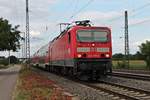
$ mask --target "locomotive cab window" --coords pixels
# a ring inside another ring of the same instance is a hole
[[[68,42],[70,45],[71,41],[71,33],[69,31],[68,36]]]
[[[108,42],[108,33],[106,31],[94,30],[79,30],[77,33],[77,40],[80,42]]]

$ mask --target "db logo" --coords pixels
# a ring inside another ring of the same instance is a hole
[[[91,52],[94,52],[95,50],[95,48],[93,47],[91,47]]]

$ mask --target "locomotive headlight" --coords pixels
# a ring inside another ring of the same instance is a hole
[[[108,58],[111,56],[108,54],[104,55]]]
[[[83,56],[80,54],[78,54],[77,57],[80,58]]]
[[[93,48],[95,45],[96,44],[92,44]]]

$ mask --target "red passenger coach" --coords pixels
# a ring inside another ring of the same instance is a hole
[[[48,69],[51,71],[53,71],[65,74],[76,76],[82,78],[93,79],[97,79],[101,76],[107,75],[107,74],[112,72],[111,64],[112,52],[111,33],[111,32],[110,28],[106,27],[102,27],[92,26],[90,25],[90,21],[86,20],[87,21],[76,21],[75,25],[66,29],[57,37],[52,41],[50,42],[49,47],[48,53],[49,57],[49,64]]]
[[[36,52],[35,52],[31,59],[31,63],[35,66],[39,66],[44,68],[48,66],[49,64],[49,59],[48,50],[49,44],[47,44],[43,46]]]

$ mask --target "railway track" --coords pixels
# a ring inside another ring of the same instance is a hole
[[[90,84],[88,83],[81,83],[83,84],[90,87],[100,91],[100,93],[105,94],[103,95],[111,96],[113,100],[150,100],[150,91],[142,90],[143,89],[138,89],[131,87],[124,86],[112,83],[108,82],[110,83],[104,81],[100,81],[100,83],[93,83],[95,84],[91,83]]]
[[[119,72],[113,71],[112,75],[111,73],[112,76],[123,77],[127,78],[138,79],[146,81],[150,81],[150,75],[146,74],[139,74],[131,73],[123,72]]]
[[[142,74],[150,74],[150,71],[148,70],[136,70],[124,69],[113,69],[113,71],[118,72],[125,72],[129,73]]]
[[[117,84],[115,83],[107,82],[103,80],[104,81],[100,81],[96,83],[95,82],[93,83],[94,82],[90,83],[92,82],[88,83],[90,82],[85,82],[71,78],[67,77],[67,79],[68,79],[75,82],[82,84],[88,87],[93,88],[99,91],[100,94],[111,97],[112,99],[113,100],[150,100],[150,91],[142,90],[144,89],[139,89],[135,88],[122,85]]]

